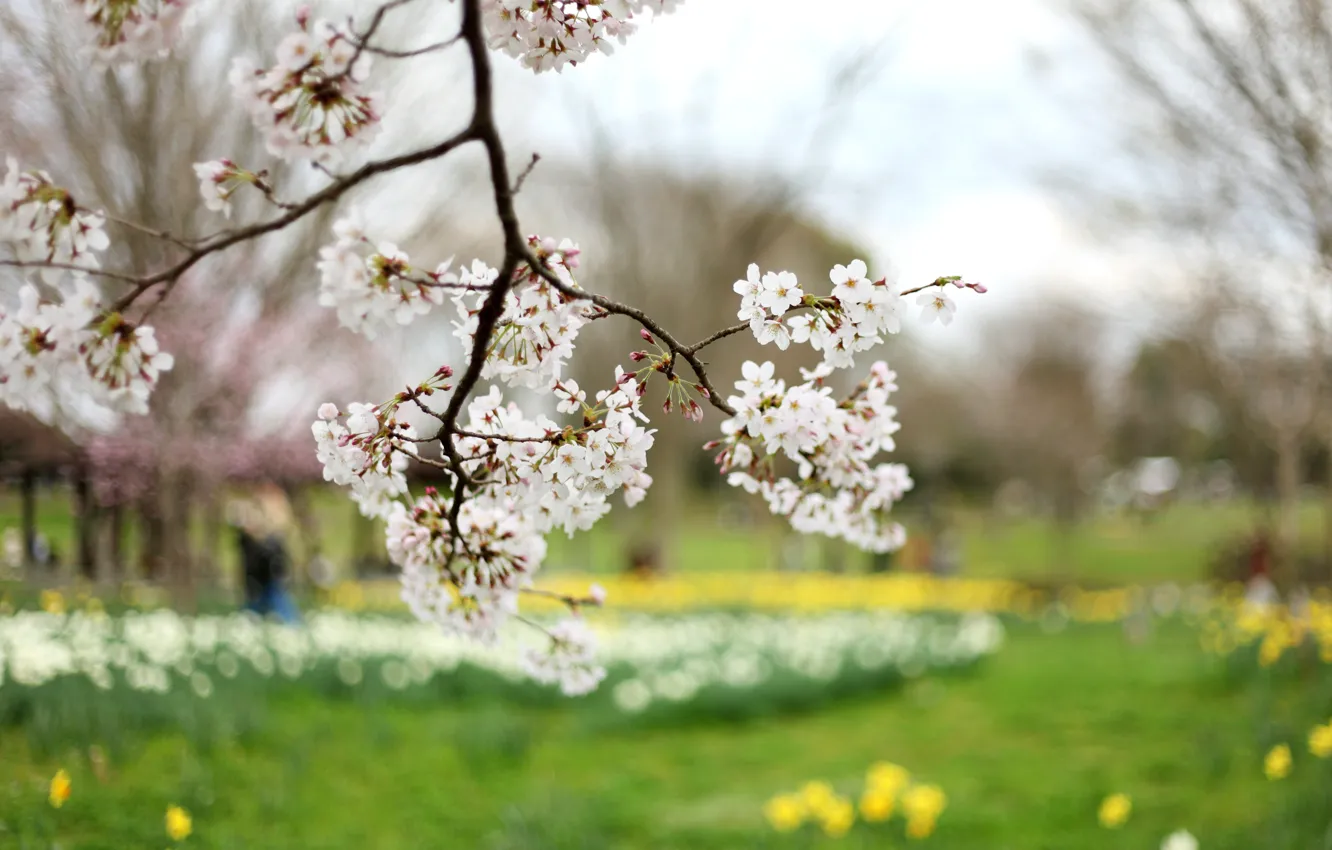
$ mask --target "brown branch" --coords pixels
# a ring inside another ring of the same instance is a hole
[[[525,168],[519,175],[511,191],[511,195],[517,195],[521,190],[522,186],[527,178],[532,172],[540,160],[539,153],[534,152],[528,164]]]
[[[189,254],[175,265],[153,275],[138,278],[108,273],[101,274],[135,282],[136,286],[113,304],[110,309],[114,312],[122,312],[146,291],[159,284],[173,285],[183,274],[207,256],[235,245],[285,228],[321,206],[337,200],[348,191],[376,175],[439,158],[475,138],[474,130],[470,127],[433,146],[398,156],[367,163],[360,168],[294,206],[286,213],[269,221],[225,232],[191,250]]]
[[[180,247],[191,250],[196,246],[199,240],[191,241],[177,237],[167,231],[147,227],[128,220],[104,213],[105,220],[155,238],[170,242]]]
[[[698,382],[707,392],[707,399],[714,407],[730,416],[734,416],[736,412],[731,406],[721,399],[709,380],[705,366],[690,348],[680,343],[672,334],[641,310],[615,301],[605,296],[571,287],[554,275],[530,250],[524,241],[521,247],[523,261],[552,286],[569,297],[590,301],[607,312],[625,316],[632,319],[662,341],[674,355],[683,358],[694,372]]]
[[[449,39],[419,48],[408,50],[394,50],[385,48],[375,47],[363,42],[358,45],[360,49],[372,54],[395,59],[410,58],[445,49],[460,41],[460,34]]]

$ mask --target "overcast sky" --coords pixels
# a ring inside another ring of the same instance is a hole
[[[1066,210],[1044,176],[1051,170],[1097,169],[1114,145],[1103,122],[1088,121],[1106,79],[1082,35],[1055,0],[950,0],[936,3],[845,0],[831,7],[794,0],[708,0],[685,4],[674,14],[647,24],[611,57],[595,57],[583,66],[534,78],[510,66],[501,76],[505,91],[519,94],[506,122],[523,129],[525,142],[544,152],[576,152],[587,140],[585,112],[594,107],[625,156],[672,164],[682,170],[773,169],[796,174],[809,167],[810,150],[835,165],[819,179],[810,201],[815,214],[871,250],[879,267],[890,261],[904,283],[956,272],[991,285],[991,295],[968,300],[953,327],[930,335],[948,347],[973,339],[980,317],[1001,315],[1061,290],[1095,300],[1118,315],[1132,316],[1143,267],[1160,262],[1156,246],[1099,245]],[[869,48],[877,50],[878,62],[850,99],[843,93],[839,120],[810,146],[811,129],[830,102],[830,76]]]

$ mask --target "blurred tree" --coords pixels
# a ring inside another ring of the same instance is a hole
[[[163,346],[175,354],[176,368],[164,377],[147,418],[130,419],[108,434],[109,418],[71,398],[59,413],[56,423],[86,448],[92,472],[91,491],[106,508],[111,526],[108,578],[120,577],[124,567],[121,539],[124,509],[134,505],[143,524],[141,560],[144,576],[187,586],[196,577],[191,533],[201,507],[210,527],[208,560],[214,567],[222,481],[240,476],[275,478],[319,475],[307,427],[313,409],[336,386],[366,380],[378,363],[360,337],[339,332],[331,312],[311,310],[304,301],[314,277],[311,263],[333,210],[327,207],[265,242],[253,241],[201,262],[173,287],[172,298],[147,305]],[[0,132],[0,147],[59,175],[76,194],[82,191],[104,203],[114,238],[113,265],[140,272],[162,265],[162,243],[141,228],[197,233],[215,232],[223,222],[202,207],[191,165],[225,152],[244,161],[269,162],[252,122],[234,119],[234,103],[217,92],[235,44],[270,46],[274,10],[267,4],[243,0],[212,9],[208,27],[191,28],[183,45],[164,62],[90,74],[78,52],[80,34],[67,31],[64,9],[55,4],[13,4],[0,8]],[[274,181],[296,192],[317,176],[282,165]],[[265,201],[253,192],[233,200],[242,218],[251,217]],[[15,276],[0,275],[0,289],[17,284]]]
[[[1317,0],[1069,0],[1072,7],[1145,111],[1127,143],[1139,166],[1118,197],[1156,226],[1172,227],[1197,254],[1189,262],[1224,272],[1209,279],[1234,287],[1239,311],[1268,314],[1258,322],[1273,333],[1249,348],[1247,383],[1262,386],[1260,394],[1247,394],[1275,447],[1282,546],[1289,553],[1295,542],[1300,435],[1312,428],[1332,402],[1328,389],[1329,301],[1332,297],[1332,117],[1332,4]],[[1329,486],[1327,541],[1332,556],[1332,490]],[[1321,438],[1332,441],[1332,427],[1324,427]]]

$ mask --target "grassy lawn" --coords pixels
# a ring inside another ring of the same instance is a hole
[[[1080,523],[1064,541],[1043,518],[1002,520],[973,509],[957,515],[962,542],[962,572],[970,576],[1033,579],[1068,579],[1087,584],[1116,584],[1173,580],[1190,581],[1203,578],[1217,545],[1251,529],[1260,514],[1247,502],[1221,506],[1179,505],[1168,509],[1149,522],[1111,514]],[[863,571],[869,558],[842,545],[814,539],[798,539],[769,517],[736,507],[755,506],[742,501],[700,505],[672,525],[691,531],[677,536],[665,556],[672,570],[684,572],[704,571],[771,570],[788,561],[807,568],[827,567],[838,560],[848,571]],[[569,539],[558,533],[550,535],[547,570],[606,574],[624,570],[643,517],[619,509],[592,531]],[[347,571],[353,559],[358,522],[353,506],[337,490],[317,489],[311,503],[326,554],[339,570]],[[39,527],[65,556],[72,550],[73,533],[67,494],[56,489],[44,489],[38,504]],[[1322,505],[1312,500],[1303,509],[1302,524],[1309,547],[1317,546],[1322,534]],[[19,508],[16,493],[0,490],[0,530],[19,525]],[[227,535],[222,542],[223,569],[229,576],[236,573],[236,551]],[[363,530],[369,551],[379,555],[382,536],[372,529]],[[922,528],[909,512],[902,517],[910,532]],[[134,552],[135,528],[127,521],[128,551]],[[915,557],[910,548],[899,557],[908,565]]]
[[[196,832],[187,845],[214,848],[708,848],[833,846],[833,840],[810,834],[776,836],[760,819],[765,799],[819,777],[852,794],[870,761],[893,759],[943,787],[950,797],[937,834],[923,846],[997,848],[1156,847],[1168,832],[1186,825],[1209,847],[1275,847],[1266,820],[1289,785],[1266,782],[1261,771],[1262,737],[1280,726],[1287,699],[1256,702],[1253,690],[1225,688],[1217,662],[1198,651],[1196,631],[1169,621],[1144,645],[1130,645],[1118,626],[1079,626],[1056,636],[1017,626],[1006,649],[973,674],[921,679],[894,693],[843,703],[814,715],[751,723],[616,733],[589,727],[571,712],[496,706],[403,708],[298,698],[270,702],[256,732],[203,752],[176,736],[155,737],[112,765],[99,783],[80,753],[34,755],[21,728],[0,732],[0,811],[11,833],[19,820],[55,816],[62,848],[152,847],[162,844],[162,811],[173,801],[194,811]],[[1096,825],[1096,805],[1115,790],[1133,795],[1134,815],[1114,834]],[[847,847],[903,846],[900,820],[872,831],[863,824],[835,843]],[[59,813],[45,808],[45,783],[59,765],[73,773],[75,795]]]

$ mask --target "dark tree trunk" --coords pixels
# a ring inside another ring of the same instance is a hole
[[[165,525],[155,487],[153,492],[142,500],[139,508],[142,530],[140,542],[140,571],[145,580],[156,582],[163,579],[165,571]]]
[[[75,548],[77,560],[76,567],[80,575],[90,581],[95,580],[97,575],[97,548],[95,544],[98,516],[92,496],[87,467],[80,465],[75,469],[73,487],[76,534]]]
[[[125,577],[124,526],[124,509],[121,503],[116,503],[109,508],[107,517],[106,530],[108,542],[107,574],[104,579],[110,583],[116,583]]]

